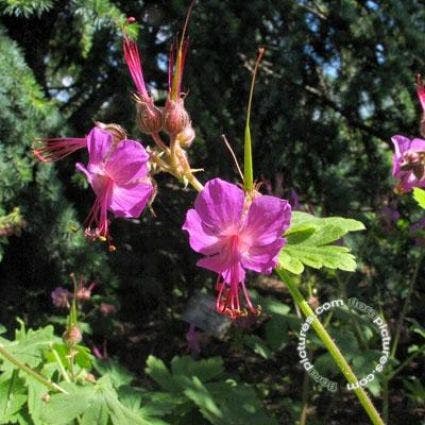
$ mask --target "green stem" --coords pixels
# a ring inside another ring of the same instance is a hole
[[[407,295],[403,305],[401,313],[398,320],[390,355],[390,359],[394,359],[396,354],[399,342],[401,331],[408,309],[413,290],[419,274],[420,267],[422,263],[425,253],[422,253],[419,257],[411,280],[410,281]],[[383,377],[383,402],[382,413],[385,421],[388,421],[389,417],[389,382],[415,357],[417,353],[414,353],[406,359],[398,368]]]
[[[65,390],[58,385],[50,381],[40,374],[15,358],[12,354],[7,351],[1,343],[0,346],[0,355],[4,357],[7,360],[14,365],[19,369],[23,371],[48,388],[53,391],[58,392],[58,391],[62,393],[67,394]]]
[[[331,337],[317,317],[288,273],[284,270],[279,268],[275,270],[286,285],[294,300],[306,317],[312,317],[314,321],[310,324],[329,352],[346,379],[350,384],[357,385],[358,381],[350,366]],[[375,425],[384,425],[384,423],[369,397],[363,388],[359,386],[358,388],[354,388],[355,393],[364,409],[368,415],[371,421]]]
[[[424,251],[419,257],[411,280],[409,286],[408,291],[397,325],[394,339],[393,344],[391,351],[390,358],[394,358],[397,350],[402,326],[406,315],[408,310],[410,300],[413,292],[414,286],[418,277],[421,264],[425,255]]]
[[[393,371],[389,373],[387,377],[388,381],[398,374],[407,366],[411,363],[411,361],[419,355],[422,355],[425,350],[425,349],[421,348],[416,352],[412,354],[404,360],[398,368]]]
[[[388,423],[389,417],[389,379],[385,376],[383,377],[382,386],[382,398],[383,402],[382,403],[382,412],[383,420]]]
[[[252,141],[250,128],[250,124],[252,104],[253,95],[257,71],[260,62],[264,53],[264,49],[260,48],[258,51],[255,67],[253,73],[250,90],[247,110],[245,130],[244,137],[244,185],[245,191],[250,192],[253,190],[253,171],[252,148]]]
[[[309,376],[307,372],[305,372],[303,381],[302,398],[302,409],[300,417],[299,425],[306,425],[307,423],[308,409],[308,394],[309,380]]]
[[[71,382],[71,380],[61,360],[59,355],[56,350],[52,347],[51,348],[52,352],[58,365],[62,375],[66,382]]]

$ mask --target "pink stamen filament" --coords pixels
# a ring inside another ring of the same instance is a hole
[[[111,193],[113,182],[111,178],[105,178],[104,186],[103,186],[94,203],[85,222],[86,230],[86,235],[93,238],[102,238],[108,241],[109,233],[108,235],[109,225],[107,215],[107,206],[109,198]]]
[[[132,40],[125,36],[124,41],[124,56],[130,73],[133,81],[138,93],[141,97],[146,99],[150,97],[147,91],[145,83],[143,74],[143,70],[140,56],[138,48],[136,43]]]
[[[51,139],[42,139],[43,145],[39,148],[35,148],[33,152],[37,159],[43,162],[51,162],[59,160],[87,146],[87,142],[86,138],[53,138]]]

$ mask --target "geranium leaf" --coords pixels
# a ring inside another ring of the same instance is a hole
[[[364,230],[365,228],[361,222],[351,219],[339,217],[319,218],[303,212],[294,212],[291,225],[285,234],[287,242],[279,256],[279,263],[281,267],[294,274],[301,274],[306,266],[317,269],[325,267],[333,269],[338,269],[346,271],[354,271],[356,267],[355,257],[350,252],[349,247],[334,244],[349,232]]]

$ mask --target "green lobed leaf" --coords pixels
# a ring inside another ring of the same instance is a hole
[[[173,392],[177,392],[180,390],[179,386],[175,383],[173,378],[170,372],[163,361],[151,355],[150,355],[146,362],[147,366],[145,370],[147,374],[159,384],[161,388],[167,391]]]
[[[174,357],[171,363],[171,370],[174,375],[182,375],[191,377],[196,376],[204,382],[210,381],[212,379],[222,374],[224,370],[223,365],[223,360],[219,357],[215,357],[203,360],[195,361],[189,356],[185,356],[181,357]]]
[[[33,368],[38,366],[42,361],[44,357],[44,351],[48,349],[53,342],[59,341],[59,338],[55,337],[53,333],[53,326],[45,326],[47,327],[36,330],[29,329],[26,333],[23,327],[19,330],[16,331],[16,340],[11,342],[0,337],[0,341],[15,358]],[[7,363],[7,367],[14,368],[13,364]]]
[[[69,423],[89,409],[96,397],[96,391],[95,386],[82,387],[71,383],[62,383],[61,385],[67,392],[67,394],[56,394],[52,396],[50,400],[46,402],[41,416],[42,420],[50,424],[60,425]]]
[[[7,424],[14,423],[17,415],[27,400],[26,388],[25,388],[23,379],[18,376],[18,372],[16,370],[11,373],[3,373],[0,378],[0,424]]]
[[[421,208],[424,209],[425,209],[425,189],[415,188],[413,190],[413,196],[416,201]]]
[[[295,211],[293,215],[291,226],[285,234],[287,242],[279,256],[279,263],[282,268],[289,271],[294,274],[301,274],[306,266],[318,269],[325,267],[347,271],[354,271],[356,267],[355,257],[350,252],[348,247],[332,244],[350,232],[364,230],[365,228],[361,222],[355,220],[338,217],[321,218],[315,217],[307,213]]]

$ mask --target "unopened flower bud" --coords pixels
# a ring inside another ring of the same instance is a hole
[[[192,126],[189,124],[184,130],[177,134],[177,137],[176,135],[177,140],[180,144],[180,146],[186,149],[190,147],[195,137],[195,132]]]
[[[77,325],[72,325],[71,327],[66,330],[63,336],[63,339],[67,344],[71,345],[75,345],[79,344],[82,340],[82,335],[81,331]]]
[[[320,306],[319,299],[317,296],[313,295],[308,298],[308,304],[314,309],[318,308]]]
[[[77,290],[76,295],[76,299],[79,301],[86,301],[90,300],[92,290],[95,285],[94,283],[87,287],[82,286]]]
[[[136,96],[137,118],[137,123],[141,131],[146,134],[158,133],[162,128],[162,113],[160,109],[154,105],[153,99],[149,98],[143,98]]]
[[[91,373],[86,373],[85,377],[84,375],[84,380],[90,383],[94,384],[98,381],[96,381],[96,377]]]
[[[127,133],[125,129],[119,125],[117,124],[112,123],[108,124],[105,124],[101,122],[96,122],[96,126],[106,131],[112,135],[113,141],[114,144],[118,144],[121,141],[127,139]]]
[[[180,133],[184,131],[186,127],[190,126],[190,119],[189,115],[184,106],[184,102],[182,98],[175,100],[167,99],[163,113],[163,126],[165,131],[172,136],[175,136]]]

